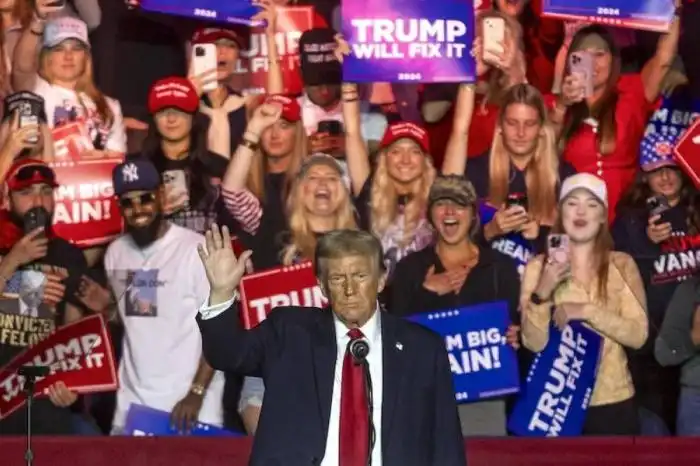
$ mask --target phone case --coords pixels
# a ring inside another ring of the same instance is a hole
[[[548,256],[550,258],[554,261],[558,263],[567,263],[569,260],[569,237],[566,235],[549,235],[547,242]],[[558,237],[560,241],[558,245],[553,245],[553,239]]]
[[[569,67],[571,73],[580,75],[585,85],[585,97],[590,97],[593,93],[593,59],[589,52],[582,51],[580,52],[572,52],[570,56],[570,62]]]
[[[483,60],[490,63],[498,62],[497,54],[502,54],[504,50],[501,44],[505,38],[505,21],[501,18],[495,17],[484,18],[483,25]]]
[[[197,44],[192,47],[192,68],[195,76],[217,68],[217,53],[215,44]],[[202,90],[206,92],[211,92],[217,88],[217,84],[214,80],[205,84]],[[198,50],[203,50],[204,54],[198,55]]]

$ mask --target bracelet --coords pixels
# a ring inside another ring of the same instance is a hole
[[[257,142],[252,141],[244,137],[241,143],[240,144],[241,146],[247,148],[252,151],[256,151],[259,147],[259,143]]]
[[[207,386],[206,388],[203,384],[192,384],[190,390],[191,393],[196,395],[199,396],[204,396],[207,390]]]
[[[259,142],[260,138],[260,135],[252,132],[250,131],[244,131],[244,132],[243,136],[253,142]]]
[[[343,98],[343,102],[346,103],[350,103],[359,101],[359,98],[355,97],[356,98],[349,98],[351,99]]]
[[[30,33],[36,36],[41,37],[43,36],[43,31],[38,32],[33,29],[30,27],[29,29]]]

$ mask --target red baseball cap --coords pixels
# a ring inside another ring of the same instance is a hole
[[[427,131],[417,124],[410,122],[397,122],[389,125],[386,130],[382,139],[379,145],[379,150],[389,146],[400,139],[406,138],[411,139],[417,143],[425,153],[429,153],[429,139]]]
[[[265,96],[263,103],[270,104],[279,104],[282,108],[282,118],[290,122],[296,122],[301,120],[301,109],[298,101],[294,98],[279,94]]]
[[[186,113],[195,113],[199,106],[199,98],[196,90],[192,84],[188,79],[181,77],[174,76],[162,79],[154,83],[151,87],[148,98],[148,110],[152,115],[166,108],[175,108]]]
[[[8,187],[10,191],[20,190],[36,184],[46,184],[54,188],[58,187],[54,170],[47,164],[41,160],[29,158],[17,159],[11,166],[6,177]]]
[[[244,48],[243,44],[244,42],[242,36],[237,33],[236,31],[229,29],[214,27],[207,27],[196,30],[191,39],[192,44],[213,44],[220,40],[228,40],[233,42],[240,48]]]

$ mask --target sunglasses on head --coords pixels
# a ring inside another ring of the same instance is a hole
[[[31,165],[20,168],[17,172],[14,177],[16,181],[23,182],[30,181],[36,179],[46,180],[52,183],[55,182],[55,175],[53,171],[50,167],[41,165]]]
[[[155,201],[155,193],[149,192],[151,193],[143,193],[137,196],[123,197],[119,198],[119,203],[122,208],[132,208],[134,205],[136,200],[138,199],[138,205],[146,205],[151,203]]]

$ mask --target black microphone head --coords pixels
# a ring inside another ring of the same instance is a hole
[[[24,365],[19,367],[17,371],[18,375],[25,377],[31,378],[35,378],[44,377],[50,374],[50,367],[48,366]]]
[[[368,341],[364,338],[360,338],[350,342],[349,350],[355,361],[359,363],[364,361],[369,354],[370,348]]]

